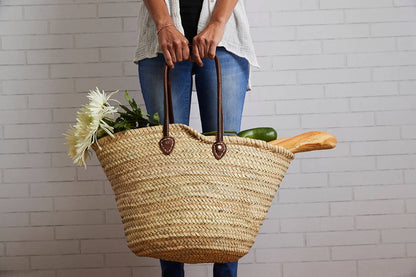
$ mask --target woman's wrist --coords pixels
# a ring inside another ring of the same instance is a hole
[[[167,28],[171,26],[175,26],[174,25],[173,23],[169,23],[164,25],[163,25],[157,29],[157,34],[158,36],[161,30],[162,32],[162,30]]]
[[[209,20],[208,26],[219,28],[225,28],[226,22],[225,20],[213,19],[212,17],[210,21]]]
[[[157,30],[166,25],[169,24],[173,23],[173,21],[170,15],[166,4],[164,0],[143,0],[147,9],[153,20],[155,24]]]

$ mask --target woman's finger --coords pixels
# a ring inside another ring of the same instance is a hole
[[[200,59],[202,64],[203,64],[202,59],[205,58],[205,48],[203,43],[198,43],[196,46],[196,47],[198,50],[199,59]],[[200,66],[202,66],[201,64]]]
[[[199,52],[200,58],[204,58],[206,57],[205,46],[203,43],[200,43],[196,46],[198,46],[198,50]]]
[[[198,48],[195,44],[196,43],[193,43],[192,48],[193,55],[192,59],[200,66],[203,66],[203,63],[200,56]]]
[[[211,59],[214,59],[216,54],[216,46],[218,46],[214,43],[211,43],[209,47],[209,48],[208,52],[207,57]]]
[[[168,66],[172,69],[174,68],[174,64],[173,63],[172,58],[167,48],[166,48],[163,50],[163,54],[166,62]]]
[[[186,43],[186,44],[182,49],[182,54],[183,60],[189,60],[190,56],[190,51],[188,43]]]
[[[174,43],[173,48],[175,49],[173,49],[175,53],[176,60],[177,62],[181,62],[183,60],[182,49],[182,42],[180,41],[175,40]]]
[[[159,38],[160,47],[164,56],[166,62],[170,68],[173,68],[173,63],[172,58],[169,52],[168,46],[168,42],[167,44],[166,40]]]
[[[172,62],[175,63],[177,62],[177,58],[176,55],[175,50],[170,44],[170,47],[168,47],[168,50],[172,59]]]

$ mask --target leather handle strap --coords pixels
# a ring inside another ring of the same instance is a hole
[[[222,79],[221,68],[219,59],[217,55],[215,55],[214,59],[215,59],[217,78],[217,133],[216,142],[213,144],[212,149],[214,155],[217,160],[220,160],[225,154],[227,150],[226,144],[223,141],[224,133],[223,116],[222,93]]]
[[[163,138],[159,142],[160,147],[163,153],[169,155],[173,150],[175,142],[174,138],[169,135],[169,123],[174,123],[173,111],[172,104],[171,87],[170,78],[170,70],[169,66],[165,63],[164,70],[164,117],[163,134]],[[216,64],[217,84],[217,132],[216,141],[212,147],[213,154],[215,158],[219,160],[225,155],[227,148],[223,141],[224,133],[223,119],[222,98],[222,85],[221,68],[219,59],[217,54],[214,59]]]

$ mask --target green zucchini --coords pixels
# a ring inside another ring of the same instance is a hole
[[[254,128],[241,131],[237,135],[241,137],[256,139],[263,140],[267,142],[270,141],[274,140],[277,138],[277,134],[276,130],[270,127],[257,127],[259,128]]]

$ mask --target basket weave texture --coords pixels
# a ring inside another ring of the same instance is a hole
[[[168,156],[160,150],[158,143],[162,136],[163,125],[125,131],[114,134],[115,138],[107,136],[97,140],[102,150],[94,143],[92,147],[114,191],[118,209],[123,223],[128,246],[136,255],[187,263],[222,263],[236,261],[248,253],[266,216],[272,201],[290,163],[295,155],[284,148],[269,144],[263,141],[233,136],[225,136],[224,141],[228,149],[226,155],[220,160],[213,158],[211,145],[215,142],[215,136],[204,136],[189,126],[181,124],[169,124],[170,134],[176,142],[173,152]]]

